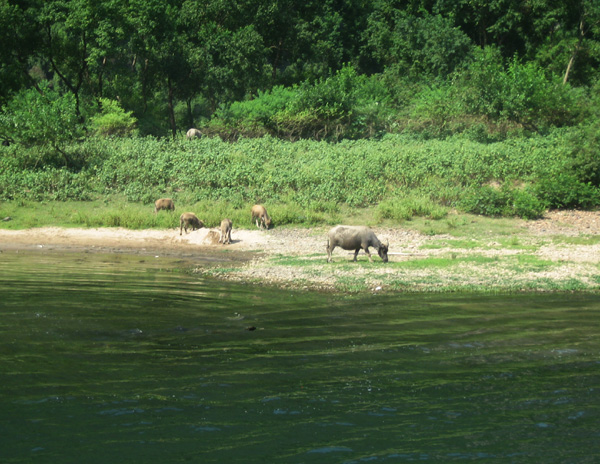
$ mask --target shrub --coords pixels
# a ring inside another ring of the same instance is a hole
[[[456,97],[464,113],[485,116],[493,120],[505,120],[519,123],[531,129],[556,125],[563,125],[575,122],[581,115],[576,102],[580,97],[578,92],[574,90],[568,85],[564,85],[556,78],[547,77],[544,70],[535,63],[522,63],[516,57],[505,64],[498,49],[487,47],[475,53],[475,60],[468,70],[461,73],[456,81],[457,89]]]
[[[150,204],[158,197],[171,196],[180,204],[225,204],[224,213],[255,202],[280,205],[282,222],[309,224],[331,219],[341,208],[375,207],[379,219],[403,220],[415,216],[434,218],[444,217],[447,207],[461,208],[470,212],[492,216],[509,215],[534,218],[545,207],[594,207],[600,204],[598,188],[588,182],[583,182],[572,165],[573,151],[571,130],[560,130],[543,137],[511,139],[495,143],[481,143],[455,136],[443,141],[422,139],[399,135],[388,135],[377,141],[347,140],[336,144],[306,140],[292,143],[269,137],[258,139],[242,138],[235,143],[224,142],[218,138],[204,137],[191,144],[184,140],[157,140],[153,138],[96,138],[66,146],[64,152],[85,162],[79,170],[52,167],[36,168],[34,162],[39,146],[26,151],[16,146],[0,147],[0,199],[28,198],[37,199],[85,199],[102,195],[118,195],[132,201]],[[490,182],[500,179],[507,185],[500,189],[490,187]],[[517,179],[527,188],[517,188],[506,180]],[[250,222],[244,214],[240,219]]]
[[[370,78],[359,74],[351,66],[345,66],[332,76],[313,82],[305,82],[291,88],[277,86],[267,92],[259,92],[255,98],[221,107],[215,114],[205,132],[219,135],[224,139],[231,140],[243,136],[261,136],[267,133],[290,140],[297,140],[301,138],[336,141],[346,138],[356,138],[375,135],[388,126],[390,94],[389,90],[377,76]]]
[[[547,205],[544,201],[538,198],[533,191],[529,188],[522,189],[520,188],[504,186],[500,189],[487,185],[479,187],[477,186],[470,187],[459,202],[460,207],[465,211],[474,214],[489,216],[516,216],[526,219],[534,219],[542,217]]]
[[[51,147],[55,153],[59,153],[65,165],[69,163],[69,159],[63,151],[65,145],[83,134],[83,130],[77,113],[75,97],[70,93],[62,95],[57,91],[49,87],[48,82],[39,84],[39,90],[33,89],[22,90],[11,99],[0,111],[0,131],[6,139],[26,147],[36,146]],[[36,165],[50,164],[47,159],[41,158],[36,161]]]
[[[512,197],[510,201],[508,210],[506,215],[512,215],[520,217],[524,219],[537,219],[543,217],[544,213],[547,208],[547,203],[540,199],[529,189],[522,190],[518,189],[512,191]]]
[[[430,199],[425,197],[420,197],[413,195],[409,195],[405,197],[398,197],[385,200],[379,203],[376,208],[375,217],[380,221],[386,219],[390,219],[398,221],[406,220],[410,220],[414,217],[425,217],[431,219],[441,219],[447,215],[447,209],[437,204]]]
[[[542,177],[538,180],[534,188],[537,197],[541,199],[551,208],[582,208],[587,209],[595,207],[600,204],[600,189],[589,183],[580,182],[573,173],[567,172],[560,172],[562,173],[549,174]]]
[[[490,186],[473,186],[465,191],[464,195],[459,202],[459,206],[466,212],[474,214],[489,216],[501,216],[506,209],[507,199],[505,192]]]
[[[123,110],[117,101],[101,98],[101,109],[99,113],[90,118],[90,123],[94,133],[101,136],[116,136],[121,137],[134,135],[136,128],[137,121],[131,112],[127,112]]]

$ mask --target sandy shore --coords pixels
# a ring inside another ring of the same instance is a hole
[[[213,256],[216,267],[198,263],[198,273],[230,280],[271,284],[275,286],[348,292],[355,291],[548,291],[569,289],[591,291],[600,290],[600,242],[594,238],[600,233],[600,212],[549,212],[544,219],[536,221],[520,221],[510,237],[489,235],[469,239],[469,243],[444,235],[424,235],[406,228],[373,228],[377,235],[390,243],[390,264],[385,266],[375,254],[371,264],[361,251],[358,263],[351,263],[352,254],[336,248],[333,264],[327,264],[325,250],[327,227],[300,229],[277,228],[269,231],[234,229],[232,235],[233,243],[225,246],[218,243],[219,234],[216,229],[202,229],[179,236],[179,229],[161,230],[131,230],[119,228],[98,228],[94,229],[45,227],[18,231],[0,229],[0,252],[23,249],[45,252],[77,251],[160,255],[193,260],[197,257]]]
[[[202,229],[179,235],[179,229],[165,230],[132,230],[121,228],[69,228],[44,227],[24,230],[12,230],[0,229],[0,249],[80,250],[109,252],[140,253],[161,253],[173,256],[192,256],[197,253],[222,251],[226,249],[243,252],[264,247],[268,244],[268,239],[264,232],[239,230],[234,233],[233,243],[225,246],[218,243],[219,234],[216,229]]]

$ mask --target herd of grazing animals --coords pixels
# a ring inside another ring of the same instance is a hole
[[[383,244],[369,227],[363,226],[351,226],[339,225],[334,227],[329,231],[326,248],[328,257],[327,261],[332,262],[332,252],[337,247],[347,250],[355,251],[353,261],[356,262],[359,251],[363,249],[372,263],[372,259],[369,247],[375,249],[384,263],[388,262],[389,241]],[[272,221],[265,207],[257,204],[251,208],[251,219],[259,229],[268,229],[272,225]],[[184,229],[187,235],[189,227],[193,231],[204,227],[204,223],[192,212],[185,212],[180,215],[180,236]],[[233,224],[231,220],[226,218],[221,221],[220,228],[220,235],[218,243],[231,244],[231,233]],[[162,198],[155,201],[154,214],[161,210],[174,211],[175,207],[173,200],[168,198]]]

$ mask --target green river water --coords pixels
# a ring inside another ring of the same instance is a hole
[[[223,283],[180,271],[187,264],[149,256],[8,252],[0,253],[0,463],[372,463],[431,462],[600,463],[600,297],[596,295],[375,295],[346,297]]]

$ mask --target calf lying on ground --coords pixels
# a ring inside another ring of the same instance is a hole
[[[192,230],[192,231],[204,227],[203,222],[197,218],[196,214],[189,212],[185,212],[180,217],[180,235],[182,235],[182,230],[185,229],[187,235],[189,226]]]

